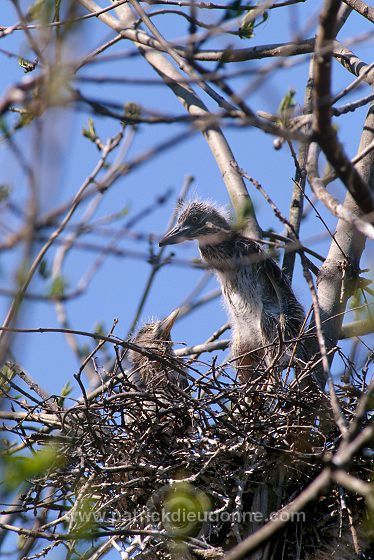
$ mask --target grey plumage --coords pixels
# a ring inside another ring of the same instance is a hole
[[[199,201],[192,201],[180,213],[176,226],[161,239],[160,246],[177,243],[193,239],[197,239],[202,258],[216,273],[220,282],[224,301],[228,311],[232,328],[232,350],[242,381],[248,381],[250,368],[261,366],[268,367],[277,355],[281,346],[284,360],[290,356],[292,345],[285,342],[292,340],[299,334],[304,318],[303,309],[294,294],[288,280],[275,261],[264,253],[258,243],[243,236],[232,228],[225,213],[209,202]]]
[[[178,315],[178,310],[175,310],[163,320],[145,324],[138,332],[132,342],[155,355],[154,360],[152,357],[146,356],[134,350],[129,351],[129,355],[132,366],[131,379],[134,384],[141,389],[146,390],[164,389],[171,385],[174,385],[184,389],[188,386],[187,378],[181,371],[180,363],[177,363],[172,350],[171,329]],[[176,371],[173,367],[173,361],[175,361]],[[163,359],[163,361],[157,360],[156,357]]]
[[[140,391],[144,391],[145,397],[141,401],[141,415],[144,413],[148,420],[152,419],[153,435],[158,433],[164,443],[168,444],[172,436],[181,432],[185,433],[191,426],[191,420],[186,405],[187,401],[181,391],[185,392],[189,386],[181,361],[174,356],[170,331],[178,315],[179,310],[175,310],[163,320],[145,324],[138,332],[133,341],[139,347],[151,353],[151,355],[145,355],[132,349],[129,353],[132,368],[129,379]],[[130,425],[138,422],[139,410],[135,413],[126,415],[126,422]]]

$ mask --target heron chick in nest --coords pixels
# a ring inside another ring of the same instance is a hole
[[[181,211],[176,224],[159,242],[160,246],[172,245],[188,240],[197,240],[202,258],[205,264],[216,272],[221,286],[223,298],[229,315],[232,329],[231,348],[240,379],[244,383],[250,380],[258,379],[258,369],[268,369],[275,359],[280,366],[285,364],[292,354],[295,338],[299,336],[304,319],[303,309],[296,297],[286,276],[274,260],[263,251],[257,242],[244,236],[236,229],[231,226],[225,213],[211,202],[193,200]]]
[[[169,436],[185,426],[190,426],[191,422],[184,397],[188,384],[183,365],[174,355],[172,347],[171,331],[179,312],[178,308],[162,320],[148,323],[141,327],[132,342],[148,353],[147,355],[135,350],[130,350],[129,355],[132,367],[129,379],[138,389],[149,396],[137,401],[141,406],[141,410],[133,408],[132,415],[127,414],[127,423],[133,424],[141,414],[145,413],[148,419],[158,417],[159,421],[157,425],[163,433]]]
[[[172,347],[171,330],[179,314],[179,309],[175,310],[162,320],[145,324],[137,333],[132,343],[155,355],[151,357],[134,350],[130,351],[129,355],[132,365],[132,380],[137,387],[147,390],[153,390],[159,388],[165,388],[171,385],[177,386],[182,389],[186,389],[189,384],[185,375],[181,370],[181,366],[176,361]],[[177,371],[173,369],[173,361],[177,367]]]

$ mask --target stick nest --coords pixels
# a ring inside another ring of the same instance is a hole
[[[61,423],[31,432],[27,418],[18,423],[16,431],[29,434],[29,442],[56,445],[59,461],[40,476],[33,478],[23,499],[24,507],[48,511],[48,522],[54,521],[53,535],[69,536],[69,546],[74,549],[82,539],[92,538],[101,544],[114,535],[131,558],[219,558],[228,549],[263,525],[267,518],[297,496],[322,469],[340,442],[340,433],[335,424],[329,398],[314,385],[303,389],[282,379],[267,386],[257,384],[247,387],[239,384],[232,371],[195,361],[189,365],[190,388],[185,392],[174,386],[143,392],[134,387],[123,370],[111,375],[101,389],[68,407],[60,407],[52,415]],[[293,559],[352,558],[354,549],[353,536],[357,538],[361,550],[365,549],[368,536],[365,502],[361,496],[349,495],[336,486],[311,504],[299,518],[291,520],[270,542],[275,558]],[[342,388],[338,396],[341,407],[348,420],[353,418],[359,395],[351,388],[350,392]],[[364,480],[369,480],[373,464],[361,453],[350,466],[350,472]],[[35,406],[29,414],[52,414],[49,401],[43,407]],[[53,530],[46,524],[40,531],[45,533]]]

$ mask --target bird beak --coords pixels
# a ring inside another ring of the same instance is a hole
[[[163,236],[159,242],[159,247],[180,243],[188,239],[186,233],[189,228],[182,226],[178,224],[174,227],[167,233]]]
[[[159,327],[163,334],[168,336],[169,335],[174,324],[177,318],[179,313],[179,309],[176,309],[160,322],[160,327]]]

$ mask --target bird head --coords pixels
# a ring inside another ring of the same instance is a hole
[[[171,351],[172,343],[170,334],[173,326],[179,313],[179,309],[176,309],[165,318],[163,320],[145,324],[137,333],[133,341],[135,344],[148,350],[157,352],[157,354],[164,354]],[[147,358],[138,352],[134,351],[131,351],[131,360],[134,366],[138,365]]]
[[[183,209],[178,218],[177,223],[159,242],[160,247],[168,245],[177,244],[187,240],[198,240],[199,245],[219,243],[231,233],[231,229],[228,221],[223,212],[214,205],[208,202],[202,201],[192,201]]]

